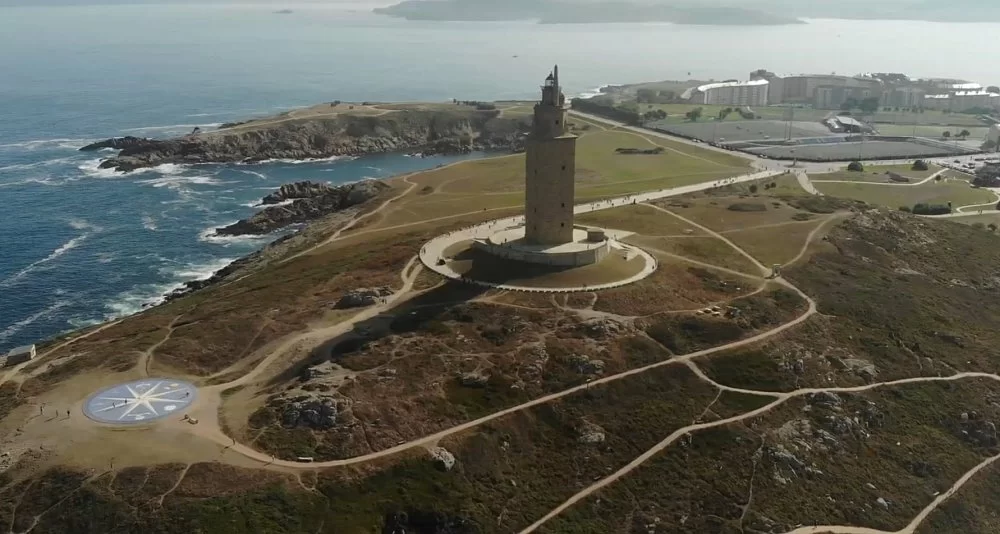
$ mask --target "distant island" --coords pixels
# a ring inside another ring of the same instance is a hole
[[[543,24],[582,23],[668,22],[680,24],[727,25],[775,25],[800,24],[805,23],[797,18],[739,7],[708,7],[657,5],[616,1],[585,3],[575,3],[564,0],[545,0],[533,1],[515,0],[508,2],[482,2],[475,0],[406,0],[388,7],[374,9],[375,13],[412,20],[465,21],[497,21],[536,20]]]

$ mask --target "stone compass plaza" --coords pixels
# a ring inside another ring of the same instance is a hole
[[[86,416],[97,422],[115,424],[143,424],[183,412],[195,399],[197,391],[193,385],[184,381],[162,378],[137,380],[116,385],[95,393],[86,400],[83,409]]]

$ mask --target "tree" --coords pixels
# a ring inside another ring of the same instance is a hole
[[[756,194],[758,191],[758,187],[756,184],[752,184],[749,186],[749,190],[751,194]]]
[[[730,106],[719,111],[718,118],[719,121],[724,121],[734,110]]]
[[[685,115],[688,120],[692,122],[697,122],[701,117],[703,113],[703,108],[699,107],[687,112]]]
[[[848,171],[853,172],[864,172],[864,167],[862,163],[858,161],[853,161],[847,167]]]
[[[991,223],[987,225],[987,228],[992,232],[996,232],[998,228],[998,227],[995,223]]]
[[[951,136],[951,132],[949,131],[945,131],[944,133],[943,131],[942,137],[946,138],[950,138]]]
[[[969,137],[971,134],[970,130],[964,129],[958,134],[958,137],[965,138]]]
[[[918,171],[927,171],[929,168],[927,163],[923,160],[916,160],[912,166],[911,170]]]
[[[878,97],[872,97],[863,99],[857,106],[864,114],[872,114],[878,111],[880,103]]]
[[[636,94],[636,101],[639,103],[653,103],[657,96],[657,91],[650,89],[639,89]]]

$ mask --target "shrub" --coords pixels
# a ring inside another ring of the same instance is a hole
[[[901,206],[897,209],[900,211],[909,213],[911,212],[911,208],[908,206]]]
[[[853,161],[847,167],[848,171],[853,172],[864,172],[864,167],[861,162],[857,161]]]
[[[941,205],[918,203],[912,207],[912,213],[919,215],[939,215],[951,213],[951,208],[947,205]]]
[[[756,184],[752,184],[749,186],[749,190],[751,194],[756,194],[758,191],[758,187]]]
[[[925,171],[929,170],[928,164],[923,160],[918,160],[913,163],[912,170],[917,171]]]

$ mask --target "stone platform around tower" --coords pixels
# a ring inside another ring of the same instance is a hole
[[[438,236],[425,244],[420,250],[419,259],[425,267],[444,277],[457,281],[491,288],[515,291],[552,293],[606,290],[631,284],[650,276],[658,267],[656,259],[642,249],[622,242],[631,232],[580,227],[574,242],[554,247],[531,245],[523,242],[524,216],[518,216],[470,226]],[[531,257],[535,262],[513,259],[512,257]]]
[[[611,243],[603,230],[583,227],[574,227],[573,242],[556,245],[541,245],[529,243],[525,240],[525,226],[518,226],[501,230],[484,239],[474,239],[472,247],[504,259],[529,263],[562,267],[580,267],[597,263],[604,259],[610,253]]]

